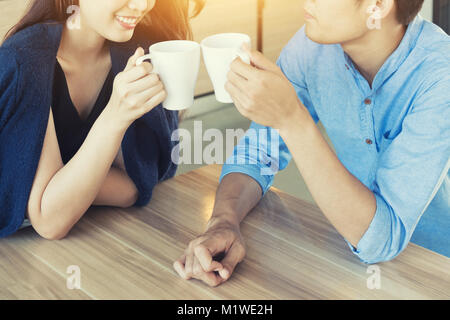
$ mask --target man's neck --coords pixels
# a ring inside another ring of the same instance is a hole
[[[392,53],[397,49],[405,34],[406,30],[406,26],[396,23],[386,23],[381,28],[368,31],[363,37],[341,44],[342,48],[350,57],[360,72],[369,83],[371,87],[374,79],[379,70]]]

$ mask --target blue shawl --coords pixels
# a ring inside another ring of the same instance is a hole
[[[0,48],[0,237],[8,236],[20,228],[25,218],[29,196],[40,158],[47,126],[51,104],[55,62],[63,28],[62,24],[48,22],[34,25],[19,32],[7,40]],[[171,160],[171,152],[175,144],[171,138],[172,133],[178,126],[178,112],[165,110],[160,105],[133,123],[128,129],[122,142],[122,150],[127,173],[134,182],[139,192],[139,197],[134,206],[145,206],[150,200],[154,186],[159,182],[174,176],[177,167]],[[123,70],[129,57],[133,54],[138,45],[148,48],[148,43],[129,42],[124,44],[111,43],[112,69],[114,76]]]

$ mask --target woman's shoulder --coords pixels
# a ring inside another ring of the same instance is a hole
[[[35,24],[27,27],[19,31],[4,41],[0,48],[3,58],[7,57],[10,58],[14,57],[20,63],[21,61],[25,62],[35,55],[32,54],[38,51],[45,53],[50,51],[54,51],[58,37],[62,31],[62,26],[58,23],[50,21]]]
[[[17,80],[16,76],[19,70],[17,60],[17,52],[10,48],[6,48],[0,47],[0,88],[3,88],[8,85],[15,85],[13,79]]]
[[[35,24],[19,31],[7,39],[0,47],[0,78],[4,78],[5,74],[8,74],[15,70],[17,73],[20,68],[23,74],[28,74],[33,73],[34,76],[39,78],[42,74],[46,72],[51,60],[55,58],[59,40],[62,30],[62,25],[52,21],[46,21],[46,22]]]
[[[45,42],[47,35],[48,29],[44,23],[38,23],[40,24],[35,24],[25,28],[19,31],[10,37],[2,44],[1,48],[16,49],[25,49],[30,48],[34,46],[42,46]]]

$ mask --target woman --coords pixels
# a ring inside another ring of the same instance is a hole
[[[92,204],[123,207],[146,205],[150,201],[152,190],[155,184],[174,175],[176,167],[171,160],[172,141],[171,134],[178,124],[177,112],[164,110],[160,104],[166,96],[162,83],[156,75],[150,73],[153,66],[147,62],[137,67],[134,63],[144,52],[144,48],[157,41],[189,38],[191,33],[188,21],[189,0],[33,0],[25,16],[11,29],[0,50],[0,237],[10,235],[23,226],[26,219],[41,236],[48,239],[61,239],[66,235]],[[197,0],[195,14],[201,9],[201,1]]]

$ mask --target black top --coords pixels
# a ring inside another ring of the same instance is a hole
[[[114,79],[111,70],[107,77],[91,112],[85,120],[82,120],[71,99],[65,75],[58,61],[56,61],[54,79],[52,105],[52,109],[57,137],[63,163],[66,164],[77,152],[83,143],[93,125],[109,101],[112,92]]]
[[[31,189],[36,175],[49,118],[57,53],[60,46],[64,24],[52,20],[30,26],[13,35],[0,46],[0,238],[8,236],[17,231],[24,221]],[[152,197],[154,188],[158,183],[174,176],[178,166],[171,160],[172,152],[179,142],[172,139],[172,134],[178,127],[178,112],[164,109],[159,105],[151,111],[135,121],[128,127],[121,144],[127,172],[139,191],[135,207],[146,206]],[[124,43],[110,42],[111,65],[113,77],[123,71],[129,59],[139,46],[148,48],[152,43],[147,37]]]

